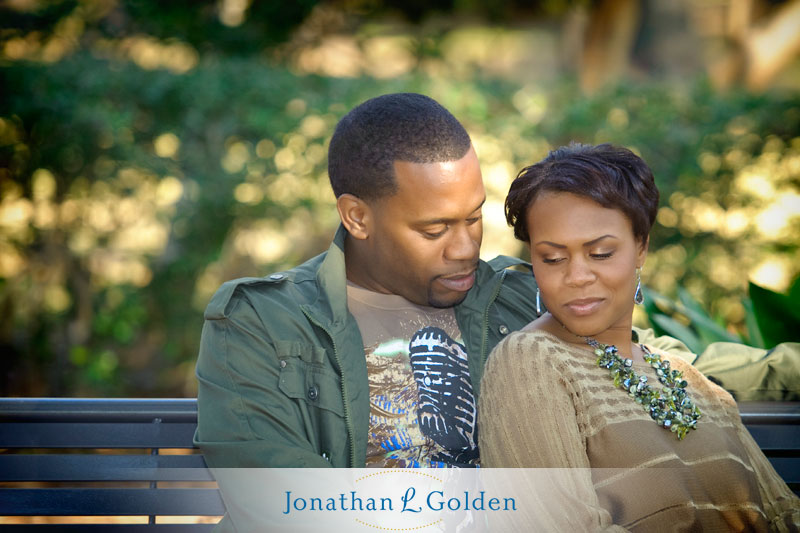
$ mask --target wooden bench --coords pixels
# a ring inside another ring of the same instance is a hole
[[[172,486],[173,482],[212,483],[213,479],[202,457],[193,446],[192,438],[197,422],[196,399],[22,399],[0,398],[0,527],[8,531],[22,530],[65,531],[71,530],[196,532],[210,530],[214,524],[157,524],[156,516],[216,516],[224,514],[224,506],[216,487],[190,488]],[[795,493],[800,494],[800,403],[762,402],[740,404],[743,421],[767,456]],[[90,524],[54,525],[28,524],[10,525],[2,520],[22,516],[67,517],[104,516],[147,517],[147,524]],[[193,453],[189,455],[165,454],[177,450]]]

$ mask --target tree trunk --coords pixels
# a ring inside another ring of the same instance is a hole
[[[602,0],[593,5],[584,36],[579,75],[582,89],[589,94],[611,81],[616,80],[628,72],[633,47],[641,20],[641,7],[638,0]]]
[[[744,38],[743,45],[746,56],[746,63],[745,82],[748,88],[755,90],[765,90],[773,80],[791,61],[795,59],[800,51],[800,1],[796,0],[784,5],[773,14],[764,24],[751,28]]]

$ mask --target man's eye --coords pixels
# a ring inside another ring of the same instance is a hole
[[[423,235],[427,238],[434,239],[443,236],[444,234],[447,230],[447,228],[446,227],[438,231],[423,231]]]
[[[474,224],[481,220],[482,219],[482,215],[479,215],[479,216],[467,219],[467,224],[470,225]]]

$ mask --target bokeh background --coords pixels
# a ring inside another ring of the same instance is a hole
[[[409,0],[272,1],[242,0],[7,0],[0,4],[0,362],[0,396],[193,396],[197,390],[193,373],[205,303],[223,280],[284,270],[326,249],[338,222],[326,171],[327,142],[339,117],[363,100],[385,92],[415,91],[437,98],[465,124],[475,142],[487,188],[483,256],[527,254],[505,225],[501,205],[516,171],[569,141],[619,143],[641,154],[653,168],[663,197],[643,278],[650,288],[648,312],[637,311],[636,322],[679,334],[696,349],[713,340],[735,340],[765,347],[797,336],[800,250],[800,0],[545,0],[541,1]]]

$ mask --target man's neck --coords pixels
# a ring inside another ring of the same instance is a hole
[[[375,292],[384,293],[389,294],[379,286],[364,269],[364,265],[368,264],[368,259],[364,249],[363,243],[356,241],[353,237],[348,234],[345,238],[344,249],[346,277],[348,281],[362,288]]]

